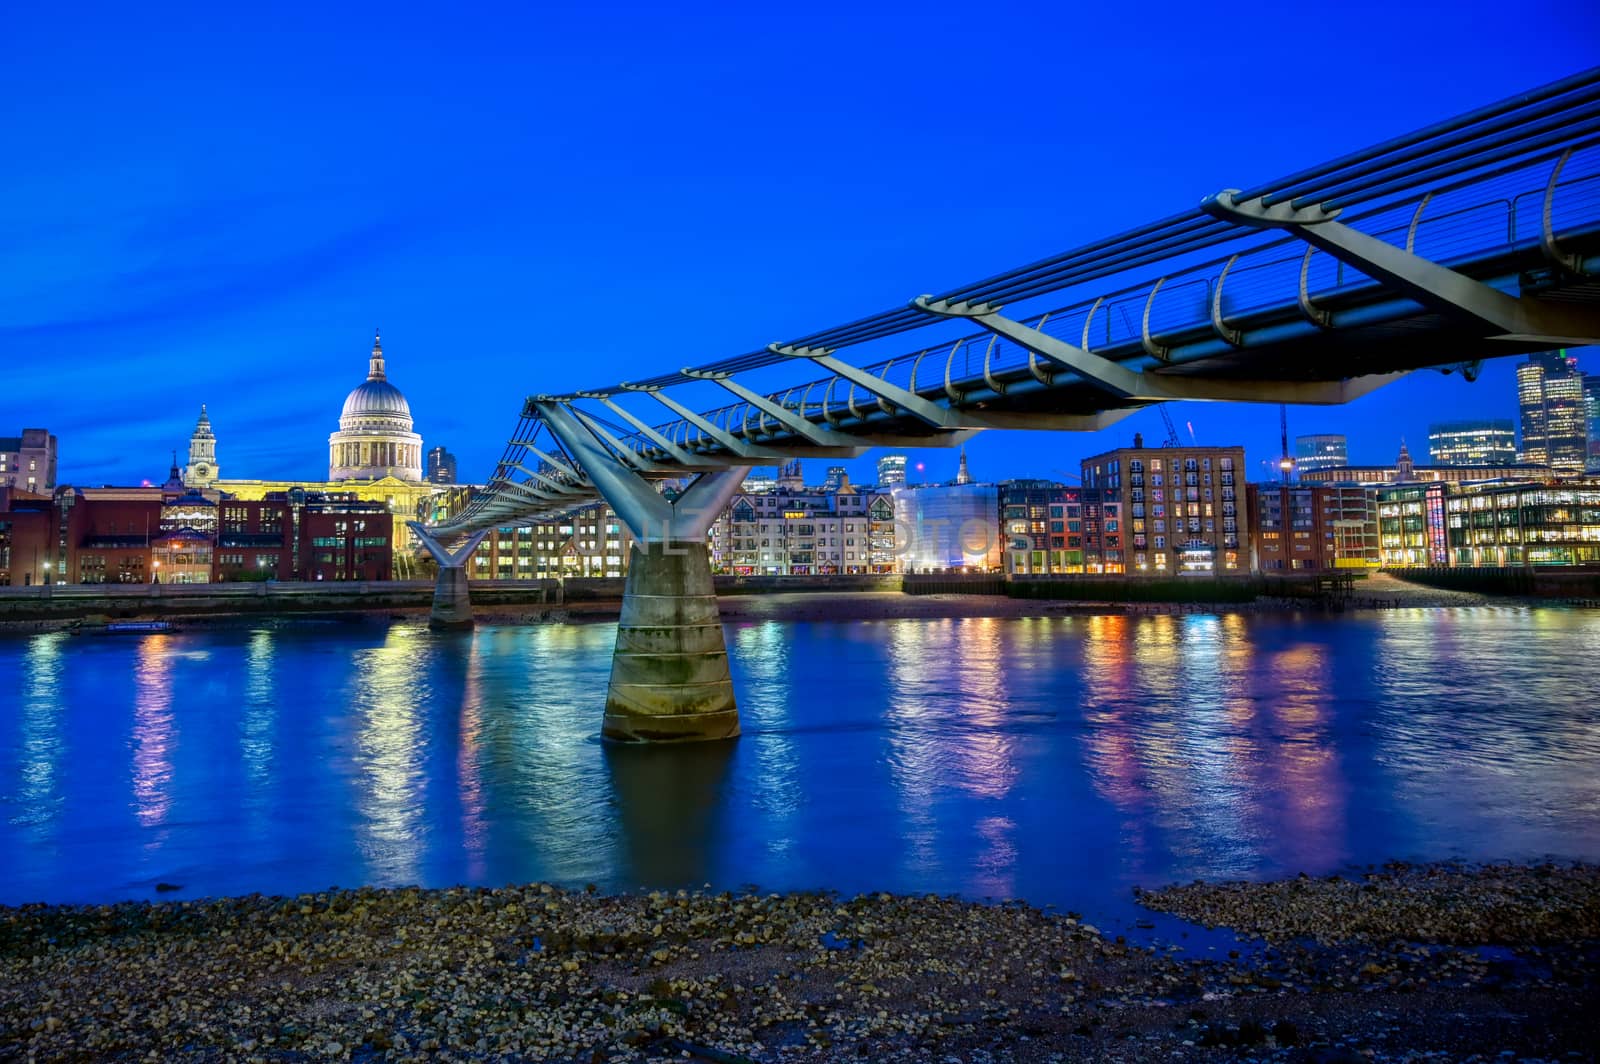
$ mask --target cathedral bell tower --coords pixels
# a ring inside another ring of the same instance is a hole
[[[219,476],[215,450],[215,439],[204,403],[196,427],[191,439],[188,454],[188,462],[183,471],[182,479],[185,488],[206,489],[214,486]]]

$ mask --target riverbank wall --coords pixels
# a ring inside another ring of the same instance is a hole
[[[1390,569],[1391,575],[1401,580],[1434,588],[1483,594],[1569,600],[1600,600],[1600,569],[1567,567],[1535,568],[1488,567],[1474,568],[1447,568]]]
[[[57,585],[0,588],[0,622],[98,622],[133,619],[220,616],[273,616],[315,613],[384,613],[424,611],[432,606],[433,580],[366,582],[259,582],[182,585],[149,584]],[[624,578],[583,578],[562,580],[471,581],[471,592],[475,608],[489,613],[558,608],[579,614],[614,612],[621,606]],[[900,576],[843,575],[807,577],[765,577],[719,576],[714,579],[719,597],[804,593],[900,592]]]

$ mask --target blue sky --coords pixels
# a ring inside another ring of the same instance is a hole
[[[343,396],[363,378],[373,326],[382,326],[392,380],[406,392],[425,444],[450,447],[468,480],[486,476],[514,425],[522,395],[590,386],[734,354],[903,303],[1179,210],[1218,188],[1271,178],[1600,62],[1600,16],[1583,3],[1466,4],[1239,10],[1193,5],[955,5],[758,7],[473,5],[465,12],[350,5],[315,8],[25,5],[6,12],[0,48],[0,434],[42,424],[61,437],[61,480],[85,485],[158,479],[208,403],[224,476],[320,478]],[[1404,434],[1420,453],[1429,419],[1513,415],[1512,360],[1499,360],[1474,384],[1426,371],[1346,408],[1290,409],[1290,432],[1347,431],[1356,460],[1388,460]],[[1140,431],[1159,442],[1160,418],[1150,411],[1097,435],[988,433],[968,448],[976,476],[1049,475]],[[1184,404],[1172,411],[1203,443],[1244,443],[1253,459],[1277,454],[1277,408]],[[955,455],[928,451],[928,479],[952,475]]]

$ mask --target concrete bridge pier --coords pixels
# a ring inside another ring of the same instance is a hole
[[[406,522],[438,564],[438,575],[428,627],[438,630],[471,628],[474,624],[467,569],[467,564],[475,550],[489,530],[485,529],[472,534],[452,553],[419,522]]]
[[[634,535],[602,726],[604,739],[632,743],[676,743],[726,739],[739,735],[739,718],[706,542],[707,531],[745,479],[744,466],[706,470],[674,498],[666,497],[636,469],[624,466],[567,407],[556,402],[537,403],[546,425],[588,475],[598,491]]]
[[[706,543],[702,541],[638,542],[632,548],[602,727],[602,737],[625,742],[668,742],[729,738],[739,735],[739,718]]]

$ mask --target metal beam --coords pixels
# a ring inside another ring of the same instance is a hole
[[[1406,375],[1401,373],[1368,376],[1337,381],[1292,381],[1216,379],[1137,372],[999,314],[998,309],[987,304],[950,303],[923,296],[913,301],[913,305],[929,314],[967,318],[1033,352],[1070,369],[1090,384],[1118,398],[1143,403],[1174,400],[1255,402],[1330,405],[1342,404]]]
[[[536,480],[548,490],[567,495],[583,493],[586,489],[579,485],[568,484],[546,474],[531,470],[519,463],[512,463],[510,467],[524,473],[529,477]]]
[[[961,424],[961,413],[923,398],[852,365],[832,357],[830,349],[774,344],[767,346],[770,352],[787,357],[806,359],[875,395],[931,426],[944,429],[971,427],[987,427]]]
[[[690,368],[679,370],[683,375],[696,379],[711,381],[773,418],[794,434],[822,447],[848,446],[849,442],[837,442],[838,434],[815,424],[737,382],[726,372],[701,371]]]
[[[1260,198],[1237,201],[1238,190],[1228,189],[1206,198],[1201,206],[1208,214],[1243,226],[1283,229],[1379,281],[1395,286],[1422,305],[1449,316],[1476,321],[1497,340],[1580,345],[1600,343],[1600,312],[1567,304],[1545,303],[1533,297],[1516,297],[1336,221],[1340,211],[1313,204],[1297,208],[1287,201],[1265,206]]]
[[[436,534],[440,529],[429,529],[419,521],[406,521],[407,526],[442,569],[463,568],[489,530],[486,528],[470,534],[461,546],[452,551],[445,547]]]
[[[606,449],[574,412],[563,403],[539,400],[534,403],[541,418],[565,450],[587,473],[599,493],[639,540],[643,540],[649,529],[669,525],[671,517],[671,504],[632,469]]]
[[[660,447],[686,468],[727,468],[727,463],[716,459],[698,455],[678,445],[644,421],[611,400],[608,393],[579,393],[585,397],[596,400],[634,426],[640,433]]]
[[[606,430],[593,416],[573,405],[569,400],[563,404],[572,413],[600,440],[614,449],[619,461],[641,472],[659,471],[670,468],[645,457]]]
[[[730,455],[746,460],[742,464],[780,464],[793,455],[768,446],[749,443],[735,437],[730,433],[651,386],[629,384],[625,382],[622,387],[649,395],[698,428],[708,436],[729,451]],[[835,448],[820,448],[819,453],[839,450]]]

